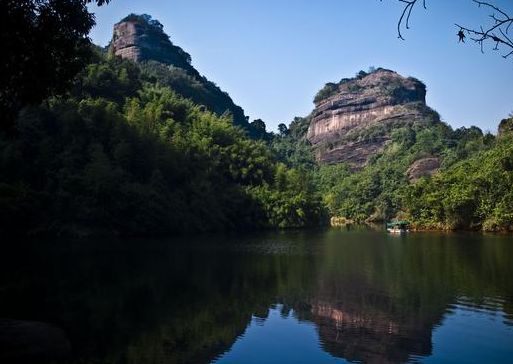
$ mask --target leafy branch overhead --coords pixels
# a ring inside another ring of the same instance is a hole
[[[0,23],[2,27],[0,34],[0,41],[4,56],[2,60],[2,70],[0,74],[0,130],[13,132],[15,118],[22,107],[31,104],[37,104],[49,96],[64,92],[70,85],[72,79],[84,68],[92,54],[89,33],[95,22],[94,14],[89,12],[87,4],[94,3],[100,6],[110,2],[110,0],[1,0],[0,4]]]
[[[477,28],[473,28],[456,24],[455,25],[458,29],[457,35],[459,42],[464,43],[467,36],[472,40],[480,45],[482,53],[484,51],[484,45],[486,41],[494,44],[493,50],[506,50],[502,57],[507,58],[513,54],[513,41],[509,32],[513,21],[513,17],[497,6],[489,2],[485,2],[476,0],[471,0],[479,7],[485,8],[491,11],[489,18],[493,21],[486,26],[482,25]],[[426,0],[397,0],[404,4],[402,12],[397,24],[398,37],[404,41],[402,29],[410,29],[410,18],[415,7],[421,3],[423,8],[427,10]]]

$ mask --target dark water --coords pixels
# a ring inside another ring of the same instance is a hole
[[[65,363],[339,363],[349,362],[382,363],[420,362],[431,363],[513,363],[513,237],[458,234],[412,234],[400,237],[364,230],[330,230],[310,232],[270,233],[245,237],[209,237],[174,240],[57,241],[16,243],[15,248],[3,248],[0,258],[0,318],[48,323],[61,329],[72,347]]]

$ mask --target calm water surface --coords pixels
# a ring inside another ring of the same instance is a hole
[[[71,348],[61,363],[238,363],[407,363],[513,363],[513,237],[507,236],[460,234],[415,234],[399,237],[368,230],[328,230],[261,234],[248,236],[185,238],[177,240],[119,240],[20,242],[0,254],[0,319],[48,323],[62,331]],[[44,362],[40,357],[31,357],[31,363]],[[13,362],[17,354],[9,353]]]

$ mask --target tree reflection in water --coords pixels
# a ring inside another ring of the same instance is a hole
[[[209,363],[230,350],[234,343],[245,340],[244,334],[249,324],[264,324],[271,309],[276,310],[277,304],[284,319],[293,314],[298,323],[314,323],[322,349],[331,356],[351,361],[393,363],[429,356],[433,353],[432,333],[455,304],[504,312],[506,324],[511,325],[513,310],[513,245],[506,236],[414,234],[403,237],[390,237],[378,231],[329,231],[272,233],[242,237],[213,237],[164,241],[160,240],[17,242],[2,256],[0,290],[0,318],[47,322],[62,328],[72,344],[72,363]],[[291,328],[286,334],[294,336]]]

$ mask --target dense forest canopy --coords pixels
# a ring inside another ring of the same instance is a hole
[[[43,105],[24,108],[16,121],[17,138],[13,140],[3,137],[0,142],[1,155],[2,230],[71,234],[107,233],[130,234],[157,234],[242,228],[303,226],[320,222],[323,217],[323,208],[308,179],[301,171],[288,168],[276,160],[264,142],[250,139],[243,130],[233,125],[230,117],[218,117],[190,101],[179,96],[171,89],[145,77],[140,66],[132,62],[111,58],[98,52],[96,61],[88,65],[75,80],[68,94],[48,99]]]
[[[296,118],[281,136],[273,141],[273,147],[285,163],[292,167],[310,171],[317,190],[321,195],[330,215],[340,221],[357,222],[381,222],[396,219],[407,219],[418,229],[480,229],[490,231],[513,230],[513,207],[510,202],[513,183],[510,166],[513,155],[513,151],[510,147],[513,139],[513,117],[502,120],[499,125],[497,137],[474,126],[453,129],[435,114],[429,123],[394,125],[389,131],[391,138],[383,150],[372,156],[362,169],[355,170],[348,163],[318,164],[306,138],[306,131],[311,121],[312,115],[305,118]],[[329,83],[318,93],[314,102],[318,104],[338,94],[341,86],[383,69],[372,68],[367,72],[361,71],[353,78],[344,78],[338,83]],[[433,176],[412,177],[417,161],[434,160],[441,165]],[[358,132],[358,139],[371,140],[382,133],[386,125],[378,125],[365,128]]]
[[[265,122],[260,119],[249,122],[226,94],[195,71],[149,59],[138,63],[122,59],[91,45],[87,35],[95,20],[86,8],[86,0],[1,2],[8,27],[2,35],[8,55],[0,84],[0,105],[3,118],[0,135],[0,233],[85,235],[98,234],[148,235],[235,229],[302,227],[321,224],[330,216],[361,222],[406,218],[419,228],[513,230],[513,179],[512,118],[500,122],[498,137],[474,127],[455,129],[437,120],[423,125],[394,125],[389,143],[361,169],[355,170],[346,164],[319,164],[306,137],[313,115],[295,118],[288,126],[280,123],[279,134],[267,133]],[[438,158],[442,168],[435,175],[412,179],[409,174],[412,164],[420,158]],[[126,19],[147,22],[190,64],[190,55],[173,45],[162,31],[162,25],[151,17],[131,14]],[[315,97],[316,104],[331,97],[350,79],[344,78],[338,83],[328,83]],[[358,133],[359,138],[374,139],[379,131],[369,129]],[[381,68],[357,73],[358,80]]]
[[[381,222],[396,218],[407,219],[416,227],[422,229],[481,229],[490,231],[513,230],[513,208],[512,202],[513,171],[511,167],[513,159],[513,151],[511,147],[513,140],[512,118],[501,121],[498,136],[483,132],[477,127],[462,127],[454,130],[445,123],[437,122],[426,127],[401,127],[393,130],[391,141],[382,152],[373,157],[362,170],[354,171],[346,163],[317,165],[303,133],[296,136],[290,133],[274,141],[273,147],[289,166],[310,170],[317,189],[322,196],[331,216],[342,218],[347,221],[362,222]],[[435,156],[441,160],[441,170],[432,177],[426,176],[412,181],[407,174],[414,161]]]

